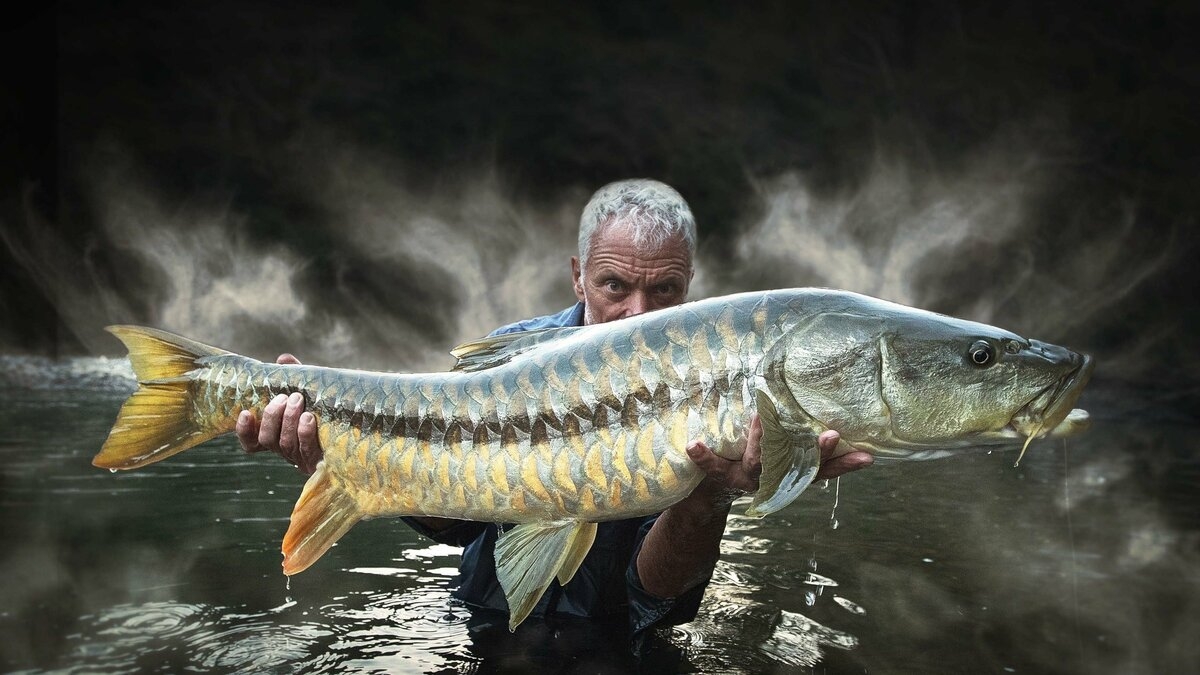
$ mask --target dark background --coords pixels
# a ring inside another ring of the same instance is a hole
[[[847,206],[841,233],[860,250],[897,250],[906,233],[892,224],[937,210],[931,184],[966,205],[991,193],[990,214],[1014,213],[1020,224],[989,240],[986,217],[952,248],[932,249],[909,276],[914,293],[889,293],[883,284],[851,289],[971,316],[971,296],[1005,295],[984,318],[1017,330],[1044,326],[1029,315],[1085,311],[1058,300],[1091,292],[1084,323],[1039,334],[1122,360],[1140,354],[1120,377],[1191,393],[1194,373],[1197,132],[1196,4],[1192,3],[796,3],[358,3],[338,9],[246,3],[193,3],[181,8],[135,3],[64,3],[11,16],[4,40],[9,77],[0,110],[4,139],[0,305],[0,341],[8,351],[57,354],[118,351],[98,330],[107,322],[133,321],[204,333],[227,314],[181,322],[165,310],[178,269],[139,249],[139,233],[196,231],[174,245],[206,248],[205,214],[220,212],[218,231],[249,256],[287,248],[289,288],[310,308],[302,324],[354,327],[332,352],[293,336],[299,323],[264,319],[244,307],[229,346],[267,356],[278,345],[330,360],[405,363],[396,331],[420,335],[420,349],[441,349],[471,336],[453,316],[474,310],[456,267],[429,251],[380,256],[349,239],[354,217],[330,205],[318,186],[367,183],[344,171],[367,155],[405,195],[442,195],[442,206],[414,205],[417,212],[470,203],[484,213],[494,204],[463,185],[482,181],[500,202],[568,232],[589,192],[609,180],[642,174],[667,181],[689,198],[701,226],[709,292],[787,285],[852,285],[810,263],[787,270],[738,255],[739,238],[763,218],[781,177],[800,177],[805,197]],[[462,209],[446,216],[444,233],[508,260],[503,237],[483,242]],[[888,198],[919,205],[899,215],[870,203],[882,166],[906,176]],[[487,319],[507,321],[572,300],[563,282],[562,291]],[[1017,263],[1038,274],[1039,284],[1002,285]],[[204,273],[218,279],[228,263],[195,254]],[[378,200],[378,190],[353,197],[357,209]],[[231,293],[263,293],[252,278]],[[961,195],[961,176],[973,176],[975,193]],[[336,163],[344,148],[357,148],[355,162]],[[882,258],[865,255],[857,264],[874,268]],[[135,203],[149,193],[153,214]]]

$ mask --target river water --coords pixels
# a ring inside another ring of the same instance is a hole
[[[589,672],[880,673],[1138,673],[1193,672],[1200,659],[1200,457],[1196,418],[1149,393],[1118,389],[1098,376],[1080,404],[1094,413],[1091,432],[1067,442],[1036,442],[1017,469],[1014,452],[966,455],[932,462],[881,464],[811,490],[782,512],[762,520],[730,518],[720,563],[698,618],[663,635],[640,663],[630,656],[617,627],[591,624],[526,625],[512,636],[492,617],[474,616],[451,600],[459,551],[424,540],[395,519],[361,522],[316,565],[289,581],[279,571],[279,543],[304,477],[276,457],[242,454],[229,436],[142,470],[112,474],[90,465],[131,385],[125,360],[0,357],[1,521],[3,525],[0,668],[8,672],[332,672],[377,673]]]

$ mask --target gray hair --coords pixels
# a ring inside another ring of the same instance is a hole
[[[610,183],[596,191],[584,209],[581,217],[578,242],[580,266],[585,267],[594,236],[600,228],[618,221],[633,228],[633,243],[640,250],[657,248],[676,236],[684,238],[690,259],[694,259],[697,238],[695,220],[688,204],[676,190],[661,182],[649,179],[629,179]]]

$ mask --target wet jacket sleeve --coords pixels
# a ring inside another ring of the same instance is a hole
[[[460,521],[456,524],[444,529],[436,530],[428,527],[413,517],[402,517],[403,521],[418,533],[438,543],[455,546],[465,546],[478,537],[486,529],[486,524],[472,521]]]
[[[637,559],[646,535],[659,516],[653,516],[644,522],[638,532],[634,550],[626,574],[628,594],[631,636],[636,649],[647,633],[657,628],[689,622],[695,618],[710,579],[708,579],[678,596],[671,598],[659,598],[650,594],[643,586],[637,571]]]

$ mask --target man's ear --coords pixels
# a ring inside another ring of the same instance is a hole
[[[583,302],[585,301],[584,289],[581,274],[581,267],[577,256],[571,256],[571,263],[573,286],[578,301]]]

